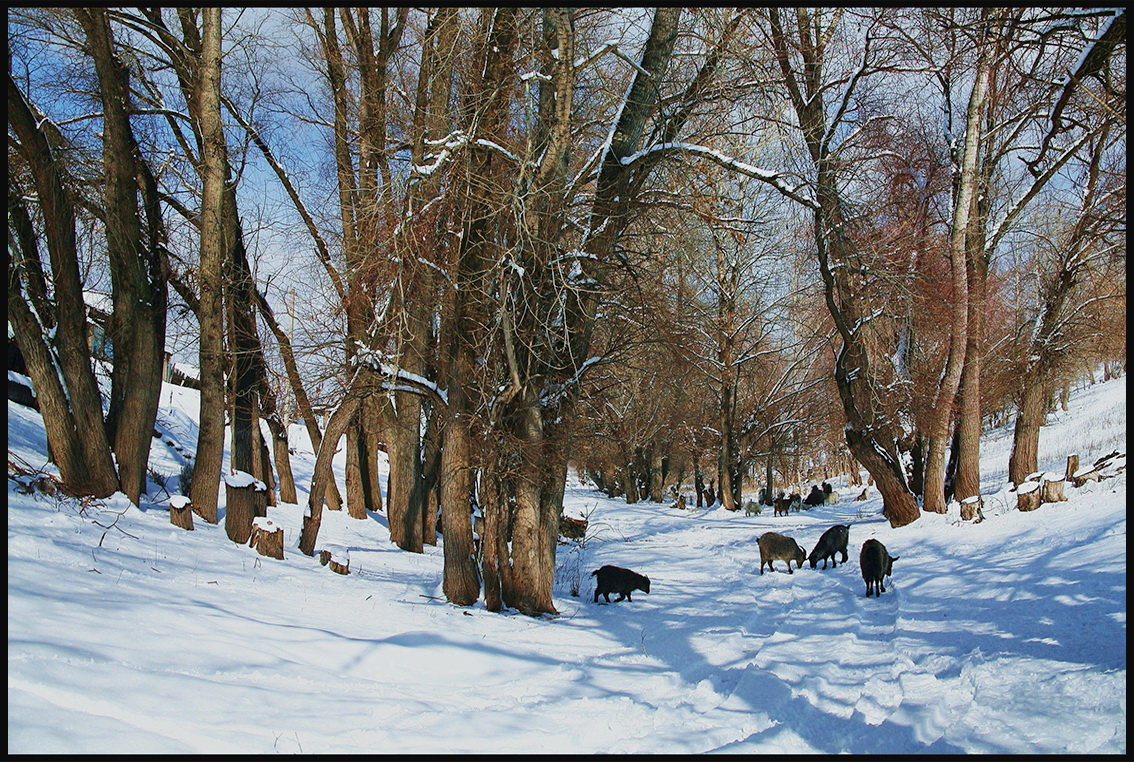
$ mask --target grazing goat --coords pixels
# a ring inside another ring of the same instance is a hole
[[[878,596],[885,591],[884,577],[891,575],[893,563],[900,556],[890,556],[884,545],[875,539],[868,539],[863,545],[860,554],[860,566],[863,578],[866,584],[866,597],[873,595]]]
[[[597,585],[594,593],[593,602],[597,603],[599,595],[603,595],[606,602],[610,602],[610,593],[616,593],[620,596],[614,602],[619,602],[625,599],[632,602],[631,593],[635,588],[648,594],[650,590],[650,580],[645,576],[628,569],[609,565],[604,566],[592,572],[591,576],[597,576]]]
[[[812,551],[808,558],[811,568],[815,569],[819,560],[823,560],[823,568],[827,569],[827,561],[829,558],[835,568],[839,562],[835,559],[836,554],[841,552],[842,558],[842,563],[846,563],[848,559],[847,549],[849,537],[849,525],[834,525],[825,531]]]
[[[759,515],[761,512],[761,508],[758,502],[749,500],[744,505],[744,512],[746,516]]]
[[[764,564],[768,565],[770,571],[774,571],[773,560],[786,560],[789,574],[793,573],[791,563],[794,559],[798,568],[802,568],[806,553],[793,538],[773,532],[768,532],[761,535],[758,539],[758,543],[761,559],[760,574],[764,574]]]

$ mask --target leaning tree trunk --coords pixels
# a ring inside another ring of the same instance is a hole
[[[333,483],[332,461],[340,440],[346,432],[360,404],[355,384],[352,384],[340,406],[335,410],[327,424],[322,441],[319,447],[313,472],[308,504],[303,520],[299,548],[305,555],[314,556],[321,520],[324,499],[329,485]]]
[[[68,485],[75,493],[106,497],[118,488],[118,480],[103,424],[101,402],[91,365],[77,249],[75,207],[61,167],[56,165],[52,146],[43,128],[47,120],[38,117],[9,73],[8,88],[8,118],[21,155],[27,162],[33,178],[46,239],[54,290],[55,320],[51,359],[67,396],[58,403],[68,406],[74,423],[74,443],[84,464],[82,472],[73,472],[74,481]],[[34,258],[38,269],[38,252],[23,251],[25,262]],[[11,268],[9,274],[9,295],[13,290]],[[12,194],[10,190],[8,206],[12,209]],[[41,336],[47,325],[36,331]]]
[[[322,433],[319,428],[310,400],[303,387],[290,339],[280,326],[264,295],[257,289],[256,296],[261,316],[276,339],[288,382],[296,403],[299,415],[303,420],[314,450],[318,453],[322,440]],[[325,500],[332,509],[337,510],[336,506],[341,506],[341,501],[335,481],[331,480],[325,486]]]

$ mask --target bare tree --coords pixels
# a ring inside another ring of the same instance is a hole
[[[10,250],[19,253],[8,262],[9,309],[16,328],[16,338],[24,356],[44,414],[52,454],[68,487],[77,494],[104,497],[117,490],[118,480],[103,422],[102,409],[89,349],[76,228],[77,201],[75,189],[60,155],[65,142],[54,126],[28,99],[8,70],[8,123],[14,137],[9,144],[10,165],[16,170],[9,177]],[[33,187],[43,233],[36,232],[20,175]],[[50,269],[50,282],[43,270],[38,249],[41,234],[46,245]],[[53,299],[48,298],[48,281]]]

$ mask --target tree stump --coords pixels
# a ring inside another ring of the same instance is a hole
[[[1067,500],[1064,493],[1065,480],[1057,475],[1048,472],[1041,482],[1041,498],[1042,502],[1061,502]]]
[[[320,550],[319,555],[321,564],[329,567],[331,571],[341,575],[349,575],[349,552],[342,548],[329,549],[325,548]]]
[[[559,535],[572,539],[584,539],[588,525],[588,521],[584,519],[580,519],[564,515],[559,519]]]
[[[193,507],[189,498],[181,495],[175,495],[170,498],[169,508],[170,524],[189,531],[194,531],[193,518]]]
[[[1067,481],[1073,481],[1075,474],[1079,469],[1079,454],[1072,454],[1068,455],[1064,479]]]
[[[255,518],[265,517],[267,512],[267,485],[241,470],[224,474],[223,480],[226,486],[226,503],[225,528],[229,539],[238,544],[246,544],[250,540],[252,524]]]
[[[983,501],[980,495],[974,495],[962,500],[960,504],[960,514],[962,520],[968,521],[976,519],[974,523],[978,523],[984,519],[982,509],[983,505]]]
[[[260,555],[278,559],[284,559],[283,546],[283,528],[267,517],[256,517],[253,521],[249,545],[255,548]]]
[[[1017,506],[1020,511],[1032,511],[1039,507],[1041,503],[1041,498],[1040,483],[1033,481],[1027,481],[1017,486]]]

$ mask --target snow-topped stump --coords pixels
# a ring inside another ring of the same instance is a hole
[[[977,519],[974,523],[978,523],[983,520],[983,501],[981,495],[974,495],[960,500],[960,511],[961,519],[967,521]]]
[[[1055,472],[1046,472],[1040,477],[1041,491],[1041,502],[1061,502],[1067,500],[1064,493],[1064,489],[1065,481],[1063,476]]]
[[[226,530],[233,541],[241,545],[250,539],[250,519],[266,516],[268,500],[267,485],[246,472],[236,470],[222,474],[226,488]],[[275,557],[282,558],[282,549],[280,555]]]
[[[349,574],[349,552],[345,549],[332,546],[323,547],[319,552],[319,556],[321,565],[329,566],[330,570],[338,574],[343,575]]]
[[[194,530],[193,519],[192,520],[193,508],[190,498],[180,495],[174,495],[170,497],[169,506],[170,523],[175,526],[190,531]]]
[[[1017,486],[1016,490],[1017,496],[1017,506],[1020,511],[1032,511],[1039,507],[1041,500],[1041,485],[1039,481],[1026,481]]]
[[[260,555],[278,559],[284,559],[283,546],[284,537],[283,528],[269,518],[262,516],[258,516],[253,519],[249,545],[255,548]]]

